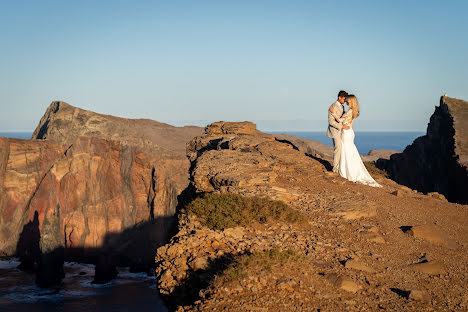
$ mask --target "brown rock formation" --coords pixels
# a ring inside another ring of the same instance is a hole
[[[446,310],[464,311],[468,307],[467,276],[467,207],[413,191],[379,175],[374,177],[384,188],[374,188],[350,182],[325,169],[325,160],[307,156],[288,142],[280,142],[273,136],[259,132],[252,123],[225,123],[219,122],[206,127],[205,134],[195,138],[188,144],[187,153],[191,161],[191,182],[196,192],[229,192],[251,196],[265,196],[283,201],[306,216],[307,224],[279,222],[226,229],[222,231],[206,228],[202,218],[181,213],[178,232],[168,244],[159,248],[156,256],[158,289],[174,310],[185,304],[185,310],[208,311],[220,310],[235,311],[259,310],[304,311],[342,311],[346,310],[367,311],[386,310],[397,311]],[[273,265],[264,270],[248,269],[224,271],[227,265],[240,256],[274,249],[292,250],[300,256],[295,264]],[[220,275],[229,281],[219,284],[212,282]],[[434,238],[434,233],[443,238],[443,243]],[[396,189],[398,196],[393,195]]]
[[[0,138],[1,168],[1,232],[0,250],[7,256],[15,253],[18,237],[26,223],[37,213],[41,232],[41,245],[44,240],[44,227],[47,219],[57,216],[60,218],[60,230],[54,229],[50,237],[59,240],[62,246],[70,249],[81,248],[94,249],[102,246],[115,235],[140,223],[155,218],[173,215],[177,194],[181,191],[170,178],[170,173],[165,170],[167,160],[161,159],[159,163],[153,163],[149,157],[129,147],[125,148],[116,142],[93,138],[79,137],[69,148],[51,141],[31,141]]]
[[[126,146],[138,147],[139,151],[149,154],[155,152],[172,154],[185,159],[185,153],[186,143],[190,141],[193,137],[202,133],[202,128],[193,126],[177,127],[147,119],[127,119],[108,115],[100,114],[75,107],[60,101],[56,102],[52,102],[41,119],[32,136],[32,139],[48,139],[53,140],[60,144],[70,144],[76,140],[79,136],[94,137],[117,141]]]
[[[387,171],[392,179],[402,184],[425,193],[436,192],[443,194],[450,201],[464,204],[468,204],[468,152],[468,102],[444,96],[440,100],[440,104],[436,109],[429,122],[426,135],[418,138],[401,153],[392,155],[389,161],[378,161],[377,166]]]
[[[71,106],[63,102],[52,102],[32,136],[37,140],[21,140],[0,138],[0,255],[12,255],[28,248],[24,243],[33,240],[19,240],[20,234],[32,226],[35,213],[37,213],[40,246],[44,255],[63,248],[66,257],[78,260],[96,260],[101,251],[117,259],[117,264],[127,264],[142,268],[152,264],[156,247],[167,239],[169,234],[179,195],[187,187],[189,163],[185,156],[185,143],[202,130],[196,126],[179,128],[149,120],[133,120],[98,114]]]

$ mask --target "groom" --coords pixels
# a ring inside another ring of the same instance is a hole
[[[344,111],[344,107],[343,106],[346,100],[348,93],[342,90],[338,94],[338,98],[336,102],[331,105],[328,111],[328,122],[329,124],[326,135],[332,139],[334,148],[333,163],[333,172],[338,172],[340,160],[342,143],[341,138],[342,122],[337,122],[333,115],[333,111],[337,116],[342,116]]]

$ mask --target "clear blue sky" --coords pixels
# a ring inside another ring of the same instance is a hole
[[[84,109],[131,118],[148,118],[177,125],[203,123],[219,120],[254,120],[262,130],[322,130],[326,125],[326,111],[340,89],[357,94],[361,105],[361,115],[356,124],[357,130],[410,130],[423,131],[442,93],[468,100],[468,1],[326,1],[148,1],[0,1],[0,131],[33,131],[51,100],[62,100]]]

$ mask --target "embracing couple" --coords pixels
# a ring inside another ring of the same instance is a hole
[[[353,123],[359,115],[359,104],[356,96],[348,93],[344,91],[340,91],[336,102],[331,105],[328,111],[328,120],[329,124],[327,132],[327,136],[333,139],[334,148],[333,163],[333,172],[338,173],[343,177],[351,181],[356,182],[375,187],[382,187],[370,175],[363,163],[359,153],[354,143],[354,139],[355,135],[353,129]],[[345,102],[349,108],[345,113],[344,106]]]

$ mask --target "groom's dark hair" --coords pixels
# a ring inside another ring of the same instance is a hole
[[[348,97],[348,93],[345,91],[341,90],[340,92],[339,90],[338,97]]]

